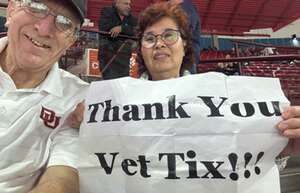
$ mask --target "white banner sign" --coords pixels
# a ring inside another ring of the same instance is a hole
[[[129,78],[124,78],[92,83],[85,101],[86,105],[85,115],[80,132],[80,137],[82,150],[80,156],[80,179],[81,193],[227,193],[280,193],[279,172],[274,162],[275,158],[287,143],[287,139],[280,136],[275,126],[281,119],[281,109],[290,104],[281,90],[279,79],[235,76],[228,77],[218,73],[208,73],[161,81],[151,81]]]

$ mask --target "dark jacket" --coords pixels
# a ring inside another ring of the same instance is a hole
[[[198,11],[194,5],[193,5],[191,0],[184,0],[181,4],[181,6],[185,11],[188,14],[189,18],[190,25],[192,30],[192,34],[193,46],[195,57],[195,63],[198,64],[200,60],[199,57],[200,57],[201,43],[201,24],[199,16]]]
[[[126,38],[117,37],[113,38],[108,35],[99,35],[99,49],[98,56],[101,68],[102,69],[106,69],[102,73],[103,79],[109,79],[127,76],[129,75],[129,68],[132,46],[132,41],[126,41],[125,43]],[[121,25],[122,30],[120,34],[121,35],[135,36],[134,35],[135,28],[137,24],[137,19],[130,15],[126,16],[122,21],[115,6],[108,7],[104,7],[101,12],[99,23],[99,30],[102,31],[109,32],[113,27]]]
[[[109,32],[113,27],[121,25],[122,30],[120,34],[132,36],[134,35],[134,30],[137,25],[137,19],[130,14],[129,16],[126,16],[122,21],[115,6],[111,6],[109,7],[104,7],[101,11],[99,22],[99,30]],[[118,38],[109,38],[112,40],[116,39]]]

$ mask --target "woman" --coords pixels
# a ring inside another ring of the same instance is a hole
[[[149,7],[140,15],[139,22],[139,33],[140,35],[137,60],[141,67],[140,72],[142,73],[142,77],[149,76],[149,79],[154,80],[160,80],[178,77],[182,75],[187,74],[193,63],[193,52],[191,34],[186,13],[178,6],[173,6],[169,3],[158,3]]]
[[[141,66],[140,71],[143,77],[152,80],[161,80],[178,77],[185,74],[185,70],[189,69],[193,62],[193,54],[191,40],[191,34],[188,27],[187,16],[181,8],[174,6],[172,6],[168,3],[158,3],[149,7],[140,15],[139,22],[139,27],[140,35],[138,51],[138,61]],[[290,138],[288,145],[283,152],[284,155],[291,154],[296,154],[300,155],[300,106],[293,106],[285,109],[282,113],[283,120],[277,125],[279,132],[284,136]],[[83,104],[81,103],[69,118],[69,125],[74,128],[78,128],[83,118]]]

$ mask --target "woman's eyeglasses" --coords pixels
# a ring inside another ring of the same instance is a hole
[[[151,48],[157,43],[158,39],[159,36],[163,42],[168,46],[175,44],[178,40],[181,34],[180,34],[179,30],[167,29],[167,30],[160,34],[155,35],[150,33],[146,34],[144,34],[141,41],[141,45],[146,48]]]
[[[45,18],[49,15],[50,15],[54,16],[55,20],[55,25],[58,30],[65,33],[69,35],[72,33],[77,34],[79,30],[79,29],[75,27],[75,25],[70,18],[67,17],[63,15],[53,13],[46,4],[40,1],[36,0],[18,0],[16,1],[20,3],[20,6],[25,8],[24,10],[31,15],[38,18]]]

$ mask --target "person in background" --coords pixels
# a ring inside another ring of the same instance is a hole
[[[99,35],[99,50],[98,59],[100,63],[102,74],[103,79],[112,79],[127,76],[129,75],[129,67],[132,47],[132,43],[126,38],[119,36],[122,35],[133,36],[135,35],[134,31],[137,24],[136,18],[131,15],[131,0],[114,0],[113,5],[108,7],[104,7],[101,11],[99,22],[99,30],[110,33],[107,35]],[[117,55],[114,60],[111,60],[116,53]]]
[[[201,21],[199,15],[200,15],[199,12],[195,6],[193,5],[192,0],[167,0],[169,1],[173,4],[177,5],[178,4],[181,6],[184,11],[188,14],[188,18],[191,30],[192,30],[192,38],[194,53],[194,63],[189,71],[193,74],[197,73],[197,66],[200,62],[201,41]]]
[[[75,41],[86,14],[86,0],[12,0],[8,2],[6,24],[8,28],[7,37],[0,38],[0,159],[0,193],[79,193],[78,175],[76,170],[77,152],[78,129],[70,128],[65,121],[69,113],[73,111],[78,103],[83,100],[88,85],[73,75],[58,68],[58,60],[63,54]]]
[[[241,74],[239,72],[239,67],[237,63],[231,62],[219,62],[218,64],[217,62],[217,67],[216,71],[219,72],[223,73],[227,75],[237,75]],[[230,54],[226,54],[225,59],[229,59],[231,58]]]

